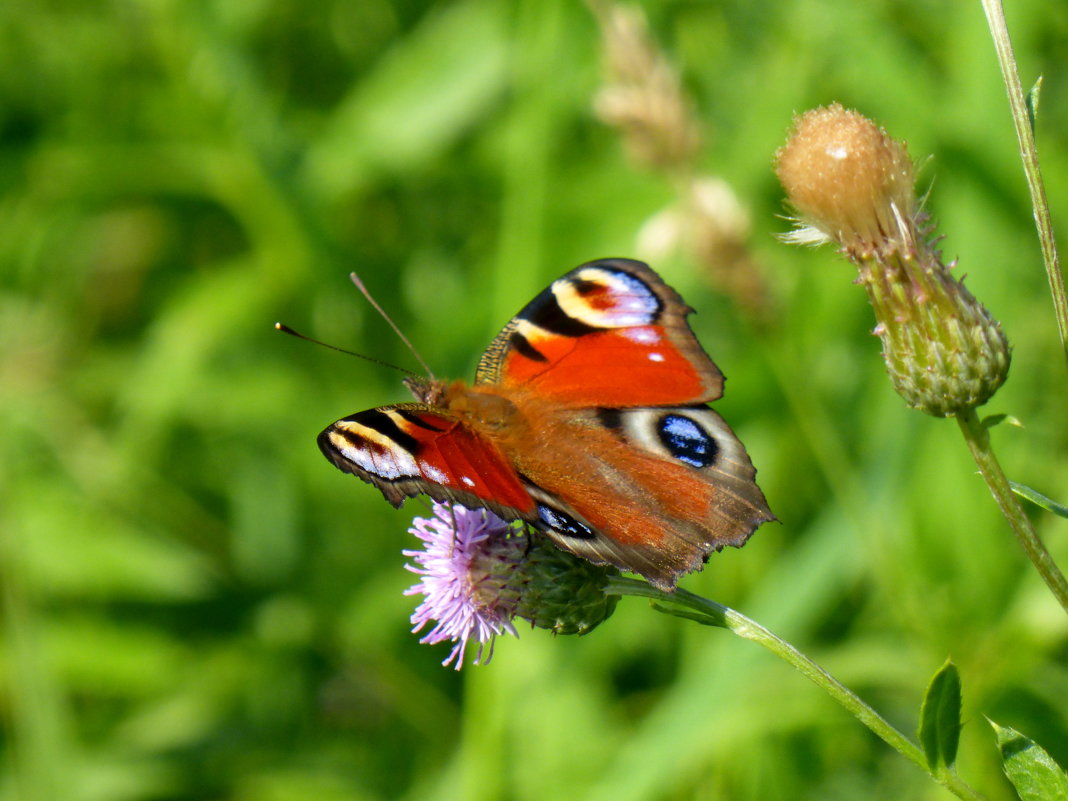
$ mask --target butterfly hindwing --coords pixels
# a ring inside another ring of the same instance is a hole
[[[708,554],[727,545],[741,546],[761,523],[774,519],[755,480],[755,471],[741,443],[718,414],[704,406],[585,410],[570,417],[571,431],[556,438],[558,459],[526,462],[524,477],[536,505],[539,527],[560,546],[590,560],[642,574],[660,588],[672,589],[679,575],[699,568]]]
[[[693,310],[644,263],[627,259],[605,259],[581,265],[552,283],[511,320],[490,346],[480,361],[475,383],[499,384],[504,387],[523,387],[568,406],[646,406],[709,402],[722,395],[723,376],[697,341],[685,318]]]
[[[339,420],[319,434],[318,443],[325,456],[340,469],[377,486],[394,506],[399,506],[405,498],[425,494],[439,501],[453,501],[471,507],[486,507],[509,520],[533,515],[533,501],[522,485],[514,469],[493,443],[441,409],[417,402],[370,409]]]

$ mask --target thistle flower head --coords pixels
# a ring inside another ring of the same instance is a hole
[[[603,588],[612,569],[595,566],[553,546],[542,536],[514,527],[487,510],[471,510],[456,504],[434,503],[432,518],[416,518],[410,531],[423,541],[423,549],[402,552],[416,563],[406,567],[422,579],[404,594],[425,596],[411,618],[416,633],[432,624],[431,630],[420,641],[430,645],[449,640],[455,645],[442,664],[462,668],[468,642],[478,643],[474,664],[489,662],[495,636],[506,633],[518,636],[513,620],[518,617],[559,634],[586,633],[611,615],[618,597],[604,595]]]
[[[957,414],[985,403],[1006,379],[1010,358],[1008,343],[998,323],[960,281],[954,279],[929,237],[930,228],[914,192],[914,171],[905,146],[859,114],[835,104],[799,116],[787,143],[776,154],[776,170],[792,207],[800,214],[800,228],[787,238],[796,243],[835,242],[860,271],[858,281],[866,289],[878,322],[874,331],[880,337],[888,373],[896,390],[910,406],[939,417]]]
[[[420,583],[406,591],[406,595],[425,595],[424,599],[412,616],[413,632],[418,632],[432,622],[434,627],[419,641],[430,644],[450,640],[456,644],[442,664],[461,668],[469,639],[478,642],[475,664],[491,658],[494,636],[504,633],[517,634],[512,622],[515,612],[515,594],[505,592],[511,565],[521,558],[524,546],[520,537],[510,537],[511,525],[487,511],[435,503],[432,518],[416,518],[409,530],[423,541],[424,551],[404,550],[403,554],[417,563],[406,568],[422,577]]]

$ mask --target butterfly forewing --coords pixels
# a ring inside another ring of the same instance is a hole
[[[610,259],[582,265],[553,282],[515,317],[496,338],[479,363],[476,382],[512,387],[523,386],[569,406],[645,406],[708,402],[722,396],[723,375],[699,345],[685,318],[691,310],[645,263],[625,259]]]
[[[325,456],[340,469],[377,486],[394,506],[398,506],[408,497],[425,493],[438,500],[450,500],[472,507],[486,506],[509,520],[533,515],[533,503],[511,466],[493,442],[437,409],[421,404],[398,404],[357,413],[334,423],[319,435],[318,443]]]

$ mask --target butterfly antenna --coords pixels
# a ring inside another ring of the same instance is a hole
[[[375,364],[397,370],[409,376],[420,378],[422,377],[410,370],[370,356],[331,345],[303,334],[280,322],[276,322],[274,327],[277,330],[295,337],[336,351],[368,361]]]
[[[358,275],[352,271],[350,278],[356,287],[393,330],[410,351],[432,381],[436,380],[432,370],[412,344],[392,319],[376,301]]]

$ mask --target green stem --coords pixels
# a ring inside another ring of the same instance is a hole
[[[990,446],[989,432],[981,423],[975,411],[971,409],[957,414],[957,420],[974,459],[998,505],[1028,557],[1064,609],[1068,612],[1068,583],[1035,531],[1033,526],[1013,492]]]
[[[610,579],[606,591],[613,594],[647,597],[666,604],[686,607],[699,614],[690,618],[725,628],[737,635],[761,645],[793,666],[829,694],[866,726],[893,748],[927,772],[937,781],[960,798],[973,800],[983,798],[953,772],[944,770],[936,772],[930,771],[921,748],[890,724],[854,693],[842,684],[816,663],[793,646],[751,619],[730,608],[680,589],[672,593],[663,592],[642,581],[619,577]]]
[[[664,592],[643,581],[614,576],[608,580],[605,593],[650,598],[662,604],[685,607],[697,613],[684,615],[700,622],[725,628],[737,635],[761,645],[794,667],[837,701],[873,732],[905,757],[916,764],[959,798],[979,801],[983,798],[955,773],[945,769],[933,771],[929,768],[922,749],[890,724],[854,693],[842,684],[816,663],[793,646],[753,620],[730,608],[681,589],[671,593]]]
[[[981,0],[994,42],[1000,67],[1007,90],[1010,107],[1019,143],[1023,165],[1029,188],[1035,221],[1051,291],[1058,328],[1065,357],[1068,361],[1068,294],[1065,289],[1065,282],[1057,251],[1036,148],[1031,118],[1028,112],[1012,46],[1006,24],[1001,0]]]

